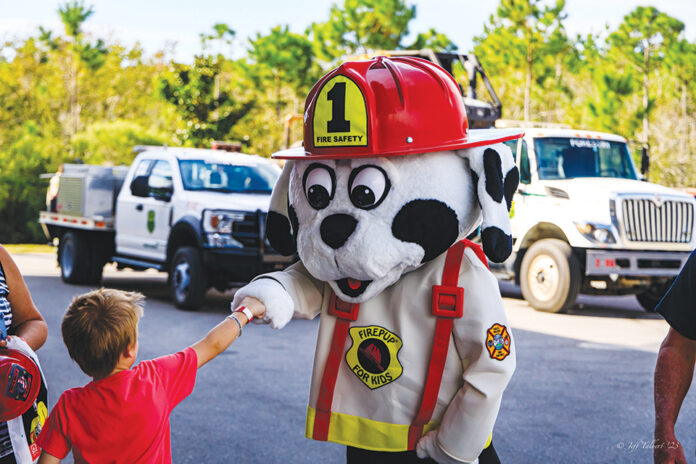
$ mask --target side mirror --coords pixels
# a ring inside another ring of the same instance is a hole
[[[174,190],[173,185],[171,178],[164,177],[159,175],[151,175],[148,180],[149,194],[156,199],[162,201],[170,201]]]
[[[150,194],[153,197],[158,200],[163,201],[169,202],[173,194],[173,189],[172,185],[167,187],[164,187],[152,190]]]
[[[149,182],[148,176],[136,176],[130,184],[130,188],[132,195],[139,197],[149,197],[150,189],[148,185],[148,180]]]

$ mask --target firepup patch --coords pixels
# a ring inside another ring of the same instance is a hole
[[[345,359],[350,369],[369,389],[375,389],[391,383],[401,376],[403,368],[398,359],[398,353],[402,346],[402,341],[398,335],[380,326],[366,326],[362,327],[352,327],[349,332],[352,340],[352,347],[346,352]]]
[[[506,327],[503,325],[496,323],[487,330],[486,347],[491,358],[501,361],[509,355],[511,350],[511,339]]]

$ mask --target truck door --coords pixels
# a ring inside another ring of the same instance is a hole
[[[518,219],[511,220],[512,236],[519,239],[520,232],[526,230],[527,225],[521,223],[527,215],[526,211],[529,207],[529,189],[531,182],[531,171],[530,162],[527,144],[524,139],[519,139],[519,147],[516,158],[518,167],[520,172],[520,182],[517,190],[513,198],[514,206],[514,214]]]
[[[119,196],[117,216],[117,254],[163,263],[166,259],[166,248],[170,228],[171,198],[173,193],[172,166],[167,160],[148,160],[151,164],[144,175],[143,170],[138,166],[130,185],[139,182],[138,177],[147,177],[147,196],[134,196],[131,187]]]
[[[136,230],[138,225],[143,223],[144,211],[143,205],[146,198],[145,196],[136,196],[134,187],[137,183],[139,178],[147,177],[154,163],[153,159],[142,159],[134,169],[133,174],[128,184],[124,184],[117,200],[116,217],[115,225],[116,229],[116,251],[118,255],[123,255],[137,257],[141,249],[138,230]],[[146,191],[143,195],[150,195]]]
[[[522,228],[520,222],[520,217],[525,217],[523,212],[527,206],[527,189],[531,181],[531,173],[527,145],[524,139],[519,139],[506,142],[505,143],[511,150],[520,173],[520,182],[518,188],[515,193],[513,199],[513,209],[511,223],[512,234],[514,238],[519,238],[519,232]]]

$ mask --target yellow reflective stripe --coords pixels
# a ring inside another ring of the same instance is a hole
[[[488,448],[490,445],[492,441],[492,431],[488,438],[484,446],[484,449]]]
[[[395,424],[376,421],[361,417],[335,412],[331,412],[331,416],[328,437],[328,441],[375,451],[406,451],[408,447],[408,431],[411,424]],[[308,407],[305,434],[307,438],[313,438],[315,411],[313,407]],[[424,434],[437,426],[438,422],[430,422],[424,428]]]

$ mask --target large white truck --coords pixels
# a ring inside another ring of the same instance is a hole
[[[226,289],[234,282],[243,282],[260,273],[282,268],[293,260],[276,253],[265,240],[265,221],[272,188],[281,170],[272,162],[262,157],[216,150],[154,147],[135,147],[139,153],[130,168],[67,164],[60,176],[55,211],[42,211],[39,220],[48,239],[58,241],[58,258],[62,279],[67,283],[96,285],[100,282],[104,265],[113,261],[120,268],[146,269],[151,268],[168,272],[172,300],[181,308],[198,309],[208,288]]]
[[[490,264],[500,279],[513,279],[519,284],[524,298],[537,310],[552,312],[565,311],[574,304],[578,293],[610,295],[635,294],[643,309],[652,310],[673,280],[696,245],[694,234],[694,198],[679,191],[646,182],[637,172],[626,141],[623,137],[606,133],[559,128],[524,127],[525,137],[508,143],[516,157],[520,173],[520,187],[515,195],[512,221],[513,255],[501,265]]]

